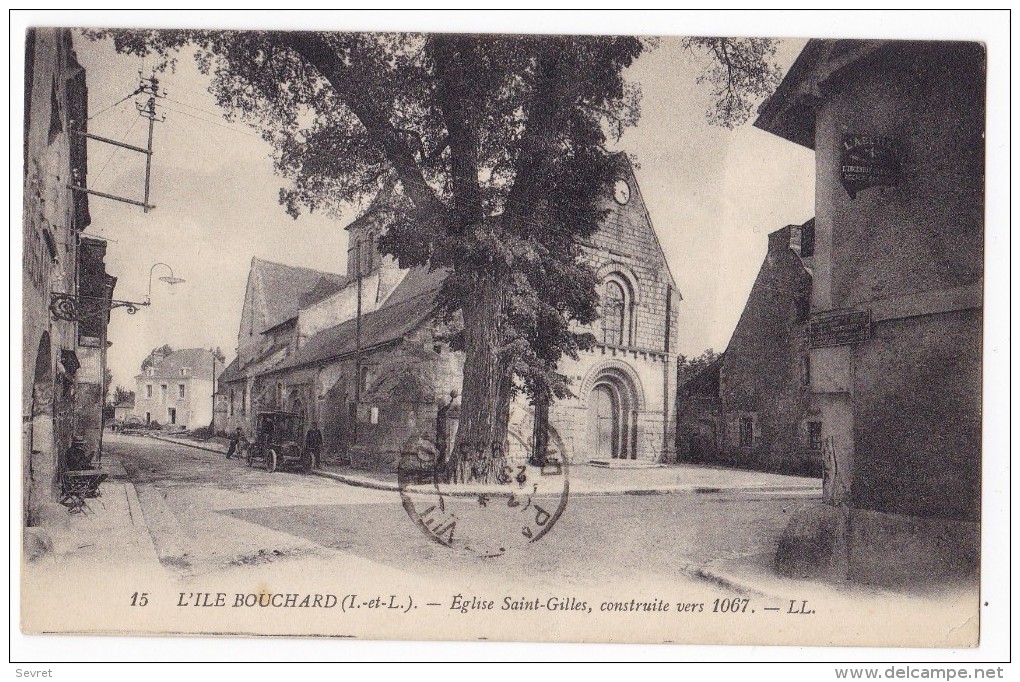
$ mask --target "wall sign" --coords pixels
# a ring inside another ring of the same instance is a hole
[[[883,185],[888,186],[898,185],[901,176],[900,151],[898,143],[892,138],[874,135],[856,134],[844,135],[842,143],[841,176],[842,183],[852,199],[856,197],[857,192],[870,187]]]
[[[871,336],[871,312],[867,311],[851,311],[834,313],[830,312],[822,313],[812,317],[809,324],[809,340],[811,348],[816,348],[845,345],[867,341]]]

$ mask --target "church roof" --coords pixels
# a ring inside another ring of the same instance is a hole
[[[331,296],[341,290],[350,282],[350,278],[344,276],[339,279],[324,276],[319,279],[314,288],[302,294],[299,298],[299,308],[307,308]]]
[[[233,381],[240,377],[238,359],[235,357],[226,367],[220,375],[218,379],[218,383],[223,383]]]
[[[252,258],[251,270],[254,279],[261,291],[265,307],[265,323],[262,331],[276,326],[297,315],[302,296],[325,285],[338,284],[346,280],[344,275],[324,272],[310,268],[287,265],[258,258]]]
[[[387,300],[383,307],[361,316],[361,348],[366,349],[397,340],[416,329],[437,310],[440,290],[448,274],[446,270],[429,271],[426,266],[411,269]],[[297,352],[271,371],[279,371],[330,360],[350,355],[355,352],[357,344],[356,334],[357,320],[352,319],[320,332],[309,338]]]

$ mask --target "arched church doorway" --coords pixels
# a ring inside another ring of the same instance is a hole
[[[591,430],[595,459],[632,459],[636,458],[635,402],[632,390],[622,379],[607,374],[595,383],[589,399],[589,413],[592,419]]]
[[[622,442],[620,437],[623,423],[621,416],[619,397],[608,382],[599,384],[594,388],[592,398],[592,407],[594,419],[595,455],[597,459],[620,458]]]
[[[638,441],[638,415],[644,408],[644,395],[638,376],[627,363],[614,359],[604,362],[591,370],[582,383],[580,395],[588,417],[586,440],[591,459],[597,460],[637,459]]]

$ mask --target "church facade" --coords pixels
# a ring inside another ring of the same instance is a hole
[[[227,406],[222,428],[250,430],[258,410],[277,409],[304,413],[307,423],[317,422],[324,436],[323,462],[345,462],[371,469],[395,469],[401,447],[410,438],[424,433],[442,448],[451,449],[455,438],[464,355],[449,348],[449,328],[435,312],[446,271],[423,268],[403,269],[376,249],[382,227],[367,214],[349,225],[348,272],[342,275],[295,269],[254,259],[239,333],[238,356],[220,379]],[[599,279],[601,318],[589,328],[599,343],[576,360],[564,357],[558,370],[569,377],[574,397],[554,402],[548,411],[552,445],[568,462],[616,465],[674,461],[677,311],[680,298],[630,165],[622,156],[619,175],[605,198],[608,213],[600,229],[584,244],[584,252]],[[511,411],[509,450],[511,460],[526,458],[531,445],[534,411],[521,397]]]

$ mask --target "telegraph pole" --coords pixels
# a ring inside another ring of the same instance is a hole
[[[139,88],[142,94],[149,94],[148,99],[144,105],[135,104],[141,116],[148,119],[148,135],[144,189],[143,210],[147,214],[149,207],[150,181],[154,124],[158,118],[155,110],[157,97],[165,97],[165,93],[161,95],[159,91],[159,80],[153,75],[146,79],[141,79]],[[165,120],[165,116],[159,120]]]
[[[146,163],[144,193],[144,200],[140,201],[109,193],[97,191],[75,183],[79,181],[72,176],[72,181],[67,184],[68,188],[74,191],[105,198],[142,207],[145,214],[156,207],[149,203],[153,135],[155,122],[165,121],[165,115],[156,116],[156,99],[166,97],[166,92],[160,92],[158,79],[154,75],[149,78],[142,78],[139,71],[140,83],[138,89],[127,97],[146,93],[149,97],[145,104],[134,103],[141,117],[148,118],[148,142],[145,148],[89,133],[84,128],[71,131],[76,134],[92,140],[130,150],[146,155]]]

